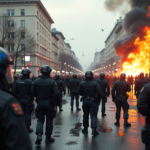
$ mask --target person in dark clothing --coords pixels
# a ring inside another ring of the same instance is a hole
[[[124,114],[124,126],[127,127],[132,125],[129,123],[128,122],[128,113],[129,105],[127,101],[128,97],[127,92],[130,92],[131,90],[131,88],[128,82],[126,80],[125,82],[126,76],[126,74],[122,73],[120,76],[120,80],[116,81],[114,84],[111,92],[113,101],[115,102],[117,110],[116,113],[116,118],[117,122],[115,124],[116,126],[120,126],[120,117],[121,107],[123,108]]]
[[[107,97],[109,97],[110,93],[110,88],[107,80],[105,80],[105,74],[103,73],[100,74],[100,79],[97,79],[96,81],[100,87],[100,88],[102,92],[102,108],[101,113],[102,111],[102,117],[106,116],[105,111],[105,105],[107,101]]]
[[[150,84],[146,84],[141,90],[137,103],[137,107],[139,112],[140,113],[144,116],[146,116],[146,122],[145,126],[142,131],[142,136],[146,137],[146,139],[142,141],[144,142],[142,143],[144,143],[146,147],[145,146],[145,150],[150,150],[150,133],[149,135],[150,127]]]
[[[100,88],[96,82],[94,81],[93,80],[93,73],[91,71],[87,71],[85,74],[86,80],[81,83],[79,89],[79,95],[84,96],[82,97],[83,103],[83,107],[82,105],[84,115],[83,116],[83,123],[84,129],[81,131],[85,134],[89,133],[88,132],[89,122],[89,113],[91,116],[91,121],[92,135],[95,136],[99,134],[97,130],[96,131],[97,125],[97,120],[98,106],[97,97],[95,96],[98,96],[98,99],[101,94],[102,94]]]
[[[140,92],[143,86],[148,83],[148,79],[145,79],[144,77],[144,73],[140,73],[140,78],[136,80],[135,85],[135,94],[137,98],[138,99]]]
[[[28,69],[23,69],[21,73],[22,75],[21,79],[17,80],[15,84],[14,83],[13,91],[16,95],[17,94],[20,100],[21,105],[24,113],[27,129],[28,129],[29,133],[33,132],[33,129],[30,128],[31,124],[31,114],[34,109],[34,103],[33,105],[34,98],[31,94],[32,80],[30,79],[31,77],[31,71]]]
[[[63,111],[62,106],[62,93],[63,91],[65,96],[66,93],[63,81],[59,79],[59,74],[58,74],[56,75],[55,76],[55,81],[56,81],[59,92],[59,110],[60,112]]]
[[[26,126],[25,125],[22,108],[21,107],[17,97],[11,92],[7,90],[7,85],[13,83],[13,77],[12,68],[11,66],[13,63],[12,59],[9,56],[5,51],[4,49],[0,47],[0,149],[3,150],[32,150],[31,144],[29,138]]]
[[[79,95],[78,90],[80,83],[78,79],[77,80],[77,75],[75,74],[73,74],[73,79],[70,80],[69,85],[68,85],[71,91],[71,111],[73,111],[74,101],[74,96],[76,100],[76,110],[78,111],[82,110],[79,108]]]
[[[70,78],[71,77],[67,76],[66,81],[66,85],[68,92],[69,95],[70,93],[69,85],[70,79]]]
[[[51,138],[53,127],[53,117],[54,119],[56,114],[55,103],[55,99],[59,99],[59,92],[55,80],[51,79],[50,77],[51,71],[52,71],[50,67],[46,65],[43,65],[41,69],[42,76],[34,81],[34,83],[32,87],[32,95],[34,95],[37,99],[37,114],[38,120],[36,130],[37,137],[36,144],[39,145],[41,144],[43,132],[43,126],[45,118],[46,115],[46,131],[45,136],[46,134],[46,139],[45,143],[47,144],[55,141],[54,140],[52,137]]]
[[[32,81],[34,82],[35,78],[34,74],[32,77]]]

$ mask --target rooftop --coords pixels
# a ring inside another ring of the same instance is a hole
[[[54,23],[53,19],[51,17],[42,3],[41,0],[0,0],[0,4],[3,4],[8,3],[6,4],[11,3],[37,3],[41,9],[44,13],[51,23]]]
[[[61,32],[57,30],[55,29],[57,28],[53,28],[52,31],[53,34],[60,34],[63,38],[65,41],[65,38],[62,33],[63,32]]]

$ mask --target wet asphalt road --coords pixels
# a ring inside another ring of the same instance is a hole
[[[119,127],[114,126],[115,118],[115,112],[116,110],[115,105],[109,97],[108,100],[106,108],[106,112],[107,116],[103,118],[101,116],[101,105],[100,107],[98,115],[98,127],[99,135],[96,137],[92,137],[91,134],[91,128],[88,129],[88,135],[85,136],[81,131],[82,127],[82,115],[83,115],[82,111],[77,112],[75,108],[73,112],[70,111],[70,98],[68,94],[64,97],[63,98],[63,107],[64,111],[60,113],[56,113],[58,114],[54,120],[54,124],[53,137],[55,138],[55,142],[51,144],[47,145],[45,145],[45,135],[42,136],[43,140],[41,144],[41,146],[36,146],[35,143],[36,138],[35,131],[36,127],[37,119],[33,117],[32,120],[32,126],[31,126],[34,130],[34,131],[30,136],[33,148],[33,150],[144,150],[144,145],[141,141],[141,130],[145,123],[145,119],[137,112],[136,103],[136,99],[132,92],[131,94],[130,92],[129,102],[130,106],[129,115],[129,122],[131,123],[131,127],[127,128],[123,128],[123,111],[122,113],[121,126]],[[80,102],[80,106],[81,108],[81,104]]]

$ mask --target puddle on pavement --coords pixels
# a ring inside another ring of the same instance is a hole
[[[62,100],[62,104],[64,105],[64,104],[68,103],[67,100]]]
[[[67,142],[66,145],[75,145],[79,144],[75,141],[69,141],[71,142]]]
[[[120,136],[124,136],[124,132],[120,131],[118,131],[118,135]]]
[[[82,123],[77,123],[74,129],[71,129],[70,132],[71,136],[79,136],[79,134],[81,129]]]
[[[114,130],[112,128],[108,127],[99,126],[98,129],[99,131],[104,133],[108,132],[112,132]]]

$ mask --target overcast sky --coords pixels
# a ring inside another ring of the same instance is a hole
[[[57,30],[62,32],[66,39],[67,40],[68,39],[75,38],[75,40],[69,42],[72,48],[76,55],[79,59],[79,61],[85,71],[89,66],[93,60],[94,58],[94,53],[101,50],[105,47],[105,43],[104,43],[109,34],[112,30],[114,26],[117,19],[121,16],[119,12],[114,13],[110,12],[107,11],[104,6],[104,0],[41,0],[44,5],[51,16],[55,23],[51,26],[56,28]],[[101,29],[104,29],[104,32],[101,31]],[[84,56],[81,55],[84,54]]]

